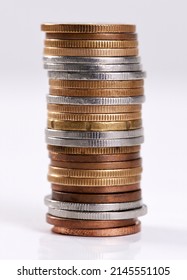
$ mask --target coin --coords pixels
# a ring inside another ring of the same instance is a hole
[[[54,226],[51,230],[55,233],[66,235],[80,236],[89,237],[109,237],[129,235],[138,233],[141,229],[141,224],[139,221],[134,225],[122,227],[118,227],[105,229],[78,229],[72,228],[74,229],[64,227],[60,227]]]
[[[112,65],[102,65],[82,64],[74,64],[71,63],[67,64],[44,64],[44,69],[46,69],[50,71],[56,71],[73,72],[83,73],[88,72],[92,73],[97,72],[131,72],[142,71],[142,65],[140,64],[126,64],[120,65],[122,64],[116,65],[118,64]]]
[[[49,173],[48,177],[48,181],[54,184],[64,185],[68,186],[93,186],[91,187],[100,186],[120,186],[134,184],[139,183],[141,179],[141,175],[131,176],[132,177],[114,178],[74,178],[62,177],[58,177],[54,175],[50,175]]]
[[[138,175],[142,173],[142,167],[138,167],[127,169],[122,169],[102,170],[98,170],[96,169],[92,170],[72,169],[49,166],[48,173],[50,175],[55,175],[59,177],[67,177],[74,178],[72,177],[79,178],[112,178],[125,177],[129,177]]]
[[[123,24],[65,24],[57,23],[59,24],[51,23],[43,23],[41,26],[41,30],[50,33],[121,33],[125,32],[134,33],[136,29],[136,27],[135,25]]]
[[[121,193],[126,192],[139,190],[140,188],[140,183],[135,183],[137,184],[133,184],[121,186],[103,186],[105,187],[99,186],[76,186],[52,184],[51,187],[53,191],[67,192],[72,193],[94,193],[98,195],[104,193],[108,194],[109,193]]]
[[[48,145],[47,148],[50,152],[54,152],[66,154],[70,155],[70,154],[74,155],[78,154],[88,156],[89,158],[89,155],[98,155],[100,154],[102,156],[111,154],[111,156],[114,154],[122,154],[135,153],[139,152],[141,147],[140,146],[124,147],[114,147],[107,148],[109,147],[101,148],[88,148],[66,147],[59,147]],[[132,159],[136,159],[134,158],[129,158]]]
[[[50,87],[49,89],[49,93],[50,95],[63,96],[72,96],[93,97],[114,97],[133,96],[140,96],[144,94],[144,90],[143,87],[136,88],[130,89],[85,89],[71,89],[56,87]]]
[[[143,79],[139,80],[132,80],[120,81],[110,80],[112,81],[106,80],[102,80],[96,81],[98,80],[93,81],[87,80],[77,80],[73,81],[69,80],[63,80],[49,79],[49,84],[50,86],[54,86],[66,88],[74,88],[78,89],[87,88],[92,89],[111,88],[109,89],[114,88],[120,89],[121,87],[122,89],[127,88],[134,88],[141,87],[144,85],[144,81]]]
[[[98,147],[96,148],[103,147],[113,147],[130,146],[134,146],[142,144],[144,141],[144,137],[142,136],[140,137],[132,138],[112,139],[77,139],[79,140],[73,139],[66,139],[60,138],[46,137],[46,143],[50,145],[58,146],[73,147]]]
[[[135,209],[126,211],[122,211],[118,212],[117,211],[113,212],[83,212],[75,211],[61,210],[52,208],[48,208],[48,213],[54,216],[65,218],[77,219],[94,220],[122,220],[126,219],[137,218],[146,214],[147,212],[147,208],[144,204],[142,207]]]
[[[139,190],[135,191],[122,193],[102,194],[98,194],[70,193],[59,192],[53,191],[52,194],[52,198],[53,200],[57,200],[65,202],[88,203],[112,203],[129,202],[136,201],[141,199],[141,190]],[[100,214],[99,212],[98,216]]]
[[[134,48],[138,46],[138,41],[134,40],[129,41],[125,41],[109,40],[111,41],[103,40],[62,40],[50,39],[46,39],[44,42],[45,47],[64,48],[94,48],[92,49],[99,48],[103,49],[107,48],[111,49],[114,48],[118,49],[123,48]]]
[[[78,105],[58,104],[53,104],[48,103],[47,108],[49,111],[65,113],[84,114],[97,114],[102,113],[100,114],[124,113],[139,112],[141,109],[141,104],[121,105],[100,105],[94,106],[96,105],[90,105],[84,106]]]
[[[140,57],[136,56],[131,56],[111,57],[92,57],[68,56],[44,56],[43,59],[44,64],[49,64],[53,63],[58,64],[89,64],[94,66],[95,65],[106,66],[107,64],[111,65],[120,64],[135,64],[140,63],[141,60]]]
[[[113,203],[96,204],[90,203],[92,204],[82,203],[66,202],[57,200],[53,200],[51,197],[51,195],[49,195],[45,197],[44,201],[46,206],[56,209],[74,211],[79,211],[98,212],[117,211],[121,211],[134,209],[138,208],[142,206],[142,200],[139,200],[131,202]]]
[[[136,137],[143,136],[143,128],[139,128],[139,129],[128,130],[120,131],[116,131],[100,132],[96,131],[92,132],[84,131],[68,131],[60,130],[46,129],[46,137],[66,138],[75,139],[107,139],[126,138],[132,138]]]
[[[135,80],[142,79],[146,77],[146,73],[142,71],[126,72],[74,72],[66,71],[68,72],[62,71],[48,71],[48,77],[51,79],[73,80]]]
[[[100,163],[108,163],[115,164],[115,162],[122,162],[134,160],[140,158],[140,154],[139,152],[126,154],[114,154],[109,155],[103,154],[94,155],[90,154],[83,155],[75,154],[77,155],[58,153],[60,152],[55,152],[49,151],[49,156],[52,160],[57,161],[75,163],[91,163],[95,164]]]
[[[98,122],[100,121],[95,122],[89,121],[91,122],[84,121],[80,122],[80,121],[73,122],[75,121],[61,121],[50,119],[48,119],[48,128],[57,130],[74,131],[101,131],[115,131],[130,130],[137,129],[142,127],[142,119],[124,121],[118,122]]]
[[[98,162],[90,163],[84,162],[86,163],[79,162],[77,165],[77,162],[70,162],[64,161],[66,162],[60,161],[56,161],[52,160],[51,162],[51,166],[65,168],[79,169],[79,168],[84,170],[85,169],[103,169],[103,170],[107,169],[111,170],[112,169],[119,169],[132,168],[136,167],[141,166],[142,162],[141,158],[139,159],[126,161],[118,162]]]
[[[88,39],[93,40],[137,40],[137,34],[135,33],[46,33],[46,39],[57,39],[68,40],[72,39],[77,40],[84,40]]]
[[[46,215],[46,219],[48,223],[58,227],[67,227],[73,229],[91,229],[95,228],[96,229],[100,229],[120,227],[128,226],[133,225],[136,223],[136,219],[115,220],[105,221],[84,220],[70,219],[56,217],[48,214]]]
[[[122,97],[113,97],[115,98],[106,97],[100,98],[102,97],[75,97],[57,96],[47,95],[47,102],[50,103],[55,104],[59,104],[78,105],[83,105],[81,106],[88,105],[104,105],[111,105],[109,106],[118,105],[125,105],[138,104],[142,104],[145,100],[145,96]]]
[[[74,56],[93,57],[98,57],[102,56],[106,57],[111,56],[120,56],[118,57],[125,56],[137,56],[138,54],[138,49],[136,48],[116,49],[100,49],[94,48],[96,49],[86,48],[53,48],[45,47],[43,52],[44,56]]]

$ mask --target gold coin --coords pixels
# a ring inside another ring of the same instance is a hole
[[[53,39],[72,40],[111,40],[137,40],[137,36],[138,37],[136,33],[46,33],[46,39]]]
[[[117,113],[126,113],[137,112],[141,111],[142,106],[140,104],[130,105],[114,105],[104,106],[100,105],[96,106],[92,105],[85,106],[60,104],[47,104],[47,107],[49,111],[64,113],[91,114],[104,113],[102,114]]]
[[[47,56],[71,56],[94,57],[105,57],[118,56],[116,57],[123,56],[137,56],[138,54],[138,50],[137,48],[117,49],[103,49],[75,48],[51,48],[47,47],[49,48],[44,48],[44,55]]]
[[[121,33],[126,32],[133,33],[136,31],[136,27],[135,25],[123,24],[61,24],[49,23],[45,23],[41,25],[41,30],[45,32],[52,33],[99,33]]]
[[[96,187],[103,186],[114,186],[129,185],[133,184],[138,183],[141,181],[141,175],[131,176],[132,177],[114,178],[77,178],[61,177],[57,177],[59,176],[49,174],[48,177],[48,181],[51,183],[62,185],[77,186],[92,186]]]
[[[63,121],[59,121],[48,119],[48,128],[53,129],[60,130],[64,130],[71,131],[69,130],[86,131],[112,131],[131,130],[136,129],[142,127],[142,121],[141,119],[128,121],[120,122],[79,122]]]
[[[53,87],[71,88],[78,89],[108,89],[119,89],[130,88],[130,89],[134,88],[143,87],[144,83],[144,80],[137,80],[119,81],[111,81],[107,80],[103,81],[102,80],[98,81],[82,80],[83,81],[77,80],[71,80],[73,81],[67,80],[61,80],[49,79],[49,85]]]
[[[70,89],[65,88],[55,87],[50,87],[49,91],[50,95],[61,96],[70,96],[93,97],[114,97],[133,96],[139,96],[144,94],[144,88],[142,87],[130,89],[86,89],[80,89],[72,88],[74,89],[68,88]]]
[[[92,121],[99,122],[120,122],[130,120],[141,119],[141,112],[128,113],[124,114],[75,114],[61,113],[48,111],[48,119],[52,120],[67,121],[73,121],[88,122]]]
[[[98,49],[96,48],[103,49],[111,49],[130,48],[134,48],[138,46],[138,41],[134,40],[136,41],[130,40],[132,41],[120,41],[114,40],[116,41],[109,40],[111,41],[101,40],[60,40],[48,39],[44,41],[45,47],[64,48],[89,48]]]
[[[139,175],[142,173],[142,167],[139,167],[127,169],[123,169],[103,170],[89,170],[73,169],[61,168],[59,167],[49,166],[49,170],[48,174],[50,175],[54,175],[58,177],[68,177],[73,178],[71,177],[80,178],[106,178],[111,177],[115,178],[122,177],[129,177]]]
[[[96,154],[103,155],[108,155],[113,154],[111,155],[119,154],[123,154],[136,153],[140,151],[141,147],[140,145],[136,146],[122,147],[107,147],[89,148],[70,147],[65,147],[48,145],[47,147],[48,151],[53,152],[66,154],[73,155],[77,154],[82,155],[98,155]]]

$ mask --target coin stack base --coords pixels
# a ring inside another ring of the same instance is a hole
[[[138,54],[138,43],[135,25],[115,24],[51,24],[45,23],[40,27],[46,34],[43,60],[44,68],[48,71],[49,83],[49,92],[47,99],[48,119],[46,132],[46,140],[50,161],[48,180],[51,184],[52,194],[45,197],[45,203],[49,209],[46,218],[47,222],[53,226],[52,231],[58,234],[91,237],[123,236],[138,233],[141,229],[141,222],[137,219],[147,213],[147,207],[143,204],[141,187],[142,161],[140,154],[141,146],[144,140],[142,120],[142,105],[145,100],[144,91],[144,83],[145,73],[142,68]]]

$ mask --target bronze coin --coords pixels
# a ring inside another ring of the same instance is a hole
[[[136,40],[137,38],[137,34],[135,33],[89,33],[91,34],[87,33],[46,33],[46,39],[54,39],[71,40],[71,39],[78,40]]]
[[[48,223],[58,227],[76,228],[87,229],[95,229],[119,227],[129,226],[135,224],[137,220],[136,219],[116,220],[101,220],[103,221],[95,220],[81,220],[73,219],[61,218],[53,216],[49,214],[47,214],[46,217],[46,219]]]
[[[49,152],[49,156],[51,160],[58,161],[66,162],[81,163],[92,163],[111,162],[120,162],[132,160],[141,158],[140,157],[140,153],[139,152],[135,153],[125,154],[107,155],[69,155],[61,153]]]
[[[82,194],[76,193],[68,193],[52,191],[52,199],[65,202],[69,202],[86,203],[110,203],[127,202],[136,201],[141,199],[141,190],[136,190],[138,191],[126,192],[122,193],[102,194],[94,194],[80,193]]]
[[[74,193],[90,193],[94,194],[94,193],[98,194],[107,193],[121,193],[126,192],[139,190],[140,188],[140,183],[138,183],[134,184],[121,186],[110,186],[104,187],[100,186],[96,187],[84,186],[78,187],[80,186],[70,186],[54,184],[51,184],[51,187],[53,191],[65,192]]]
[[[107,170],[116,169],[122,169],[138,167],[142,165],[142,160],[140,157],[139,159],[127,161],[115,162],[102,162],[88,163],[84,163],[80,162],[80,163],[73,162],[69,162],[57,161],[51,160],[51,166],[64,168],[79,169],[83,169],[92,170],[97,169],[101,170],[109,169]]]
[[[67,235],[79,236],[92,237],[107,237],[129,235],[137,233],[141,231],[141,225],[140,221],[135,221],[137,222],[133,225],[129,226],[112,228],[104,229],[72,229],[65,227],[60,227],[54,226],[52,229],[53,232],[56,233]]]

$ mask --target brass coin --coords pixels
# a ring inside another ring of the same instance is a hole
[[[110,106],[104,105],[106,106],[98,105],[99,106],[91,105],[85,106],[73,105],[69,105],[63,104],[65,105],[59,104],[61,105],[55,104],[49,104],[48,103],[47,108],[49,111],[65,113],[84,114],[103,114],[124,113],[137,112],[141,111],[142,106],[140,105],[108,105]]]
[[[92,57],[107,57],[118,56],[116,57],[123,56],[137,56],[138,54],[138,49],[136,48],[116,49],[101,49],[81,48],[53,48],[45,47],[44,50],[43,54],[46,56],[73,56]]]
[[[115,186],[128,185],[138,183],[141,181],[141,175],[131,176],[132,177],[112,178],[77,178],[61,177],[51,174],[49,174],[48,177],[48,181],[54,184],[58,184],[74,186],[94,186],[92,187],[99,186]]]
[[[121,193],[126,192],[135,191],[140,189],[140,183],[138,183],[134,184],[121,186],[103,186],[105,187],[99,186],[75,186],[65,185],[51,184],[51,187],[53,191],[67,192],[72,193],[93,193],[97,194],[108,193]]]
[[[50,32],[55,33],[119,33],[128,32],[133,33],[136,31],[136,27],[135,25],[123,24],[64,24],[58,23],[60,24],[50,23],[45,23],[41,25],[41,29],[42,31],[50,33]]]
[[[81,220],[73,219],[61,218],[53,216],[49,214],[47,214],[46,217],[46,219],[48,223],[58,227],[67,227],[73,229],[73,228],[78,229],[102,229],[108,228],[119,227],[134,225],[138,219],[115,220],[107,220],[101,221],[97,220]]]
[[[61,80],[49,79],[49,84],[50,86],[68,88],[83,89],[99,89],[103,88],[104,89],[109,88],[109,89],[113,88],[117,89],[132,88],[143,87],[144,83],[144,80],[138,80],[118,81],[111,81],[107,80],[103,81],[102,80],[98,81],[93,81],[85,80],[79,81],[81,80]]]
[[[137,40],[137,36],[138,37],[136,33],[46,33],[46,39],[52,39],[71,40],[110,40]]]
[[[81,203],[116,203],[129,202],[136,201],[141,199],[141,190],[136,190],[138,191],[126,192],[122,193],[102,194],[97,195],[99,194],[72,193],[57,192],[55,191],[52,192],[52,199],[55,200],[66,202]]]
[[[114,131],[131,130],[139,128],[143,127],[142,126],[142,121],[141,119],[125,121],[121,122],[81,122],[75,121],[77,122],[65,121],[55,121],[57,120],[48,119],[48,128],[52,129],[70,131],[70,130],[81,131]]]
[[[127,169],[121,169],[103,170],[99,170],[95,169],[91,170],[85,169],[84,170],[80,169],[72,169],[49,166],[48,174],[50,175],[54,175],[60,177],[79,178],[108,178],[129,177],[139,175],[142,173],[142,167],[138,167]]]
[[[130,120],[141,119],[141,112],[128,113],[122,114],[76,114],[60,113],[56,112],[48,111],[48,119],[58,121],[66,121],[85,122],[121,122]]]
[[[141,231],[141,224],[138,220],[134,225],[122,227],[118,227],[105,229],[76,229],[74,228],[72,229],[64,227],[60,227],[54,226],[51,230],[55,233],[66,235],[78,236],[91,237],[106,237],[123,236],[128,235],[135,234]]]
[[[78,89],[72,88],[74,89],[69,89],[61,87],[50,87],[49,91],[50,95],[61,96],[86,97],[117,97],[140,96],[144,94],[144,88],[142,87],[136,88],[130,89],[132,88],[126,89],[127,88],[121,89]]]
[[[82,155],[97,155],[95,156],[101,155],[101,157],[105,155],[108,155],[123,154],[135,153],[140,152],[141,145],[136,146],[124,147],[112,147],[94,148],[86,148],[68,147],[61,147],[49,145],[47,147],[48,151],[53,152],[66,154],[71,155],[79,154]],[[132,159],[136,159],[133,157],[131,158],[127,157],[129,158],[125,160]],[[98,158],[97,157],[96,162],[100,159]],[[121,160],[117,160],[115,161],[119,161]]]
[[[67,162],[51,160],[51,166],[64,168],[73,169],[86,169],[90,170],[97,169],[102,170],[109,169],[107,170],[118,169],[122,169],[138,167],[142,165],[142,160],[140,157],[139,159],[126,161],[116,162],[89,162],[91,163],[83,162]]]
[[[100,41],[92,40],[62,40],[48,39],[44,41],[45,47],[64,48],[91,48],[95,49],[99,48],[103,49],[107,49],[107,48],[111,49],[116,48],[114,49],[127,48],[134,48],[138,46],[138,41],[132,41],[134,40],[128,41],[116,41],[118,40],[111,41],[113,40],[108,41],[104,40]]]
[[[111,164],[115,164],[115,162],[123,162],[131,160],[139,159],[140,157],[140,152],[136,152],[123,154],[119,153],[120,154],[74,154],[76,155],[71,154],[67,154],[59,152],[55,152],[49,151],[49,156],[51,159],[52,160],[56,161],[73,163],[77,164],[82,163],[94,163],[92,164],[111,162]],[[55,147],[57,146],[53,146],[51,147]]]

